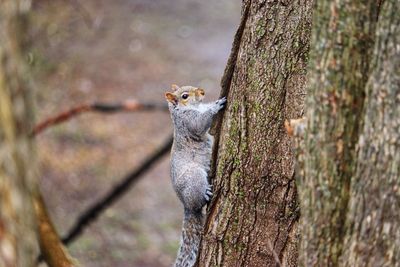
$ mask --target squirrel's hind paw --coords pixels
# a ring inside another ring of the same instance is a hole
[[[212,190],[212,186],[209,186],[206,190],[205,195],[206,196],[204,196],[207,203],[211,201],[209,200],[211,200],[213,195]]]

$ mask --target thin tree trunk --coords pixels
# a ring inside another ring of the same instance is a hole
[[[375,38],[375,31],[379,8],[379,1],[372,0],[364,1],[356,1],[340,0],[336,1],[320,0],[315,3],[314,13],[312,47],[310,61],[310,67],[309,90],[306,104],[308,124],[298,158],[299,166],[299,193],[302,211],[302,223],[301,231],[302,235],[301,262],[303,266],[339,266],[341,255],[345,252],[344,244],[346,229],[346,215],[349,209],[349,201],[351,194],[351,181],[355,174],[357,164],[356,147],[362,127],[364,103],[365,99],[365,89],[371,70],[370,66]]]
[[[396,0],[386,0],[381,11],[377,30],[374,57],[372,64],[373,70],[366,89],[367,96],[365,104],[364,123],[358,143],[359,148],[357,158],[356,171],[351,183],[351,188],[347,226],[348,226],[343,259],[341,266],[388,266],[400,266],[400,2]]]
[[[0,4],[0,125],[0,266],[10,267],[14,266],[23,267],[35,266],[38,250],[36,236],[36,225],[34,211],[31,197],[35,190],[36,175],[34,152],[29,136],[33,119],[33,114],[31,90],[27,77],[26,66],[24,60],[24,55],[26,31],[26,14],[29,9],[30,1],[2,0]]]
[[[223,92],[227,94],[228,102],[221,126],[221,130],[216,142],[218,146],[216,176],[213,181],[214,189],[214,199],[211,204],[198,260],[199,266],[296,266],[298,254],[298,231],[299,207],[295,185],[292,146],[291,141],[284,130],[283,123],[285,119],[296,118],[302,115],[305,79],[305,71],[309,45],[309,36],[311,25],[311,1],[267,1],[244,1],[242,23],[236,36],[231,58],[228,62],[226,75],[222,82]]]
[[[39,240],[41,255],[49,267],[70,267],[74,266],[73,259],[69,254],[62,243],[56,230],[50,219],[48,212],[40,192],[34,197],[34,205],[38,222]]]

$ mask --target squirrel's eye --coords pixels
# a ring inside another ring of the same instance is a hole
[[[187,99],[189,96],[189,94],[185,93],[181,95],[182,99]]]

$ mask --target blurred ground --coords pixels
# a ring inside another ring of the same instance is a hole
[[[36,47],[32,54],[38,91],[37,116],[40,120],[76,104],[93,100],[111,102],[129,98],[136,98],[143,101],[164,102],[163,94],[172,84],[201,86],[206,89],[208,100],[217,98],[219,91],[219,81],[223,71],[240,15],[240,2],[228,0],[211,1],[189,0],[118,0],[54,1],[36,0],[34,8],[34,28],[32,33]],[[48,130],[38,137],[38,152],[42,172],[41,187],[52,218],[63,236],[82,211],[100,198],[123,176],[141,163],[144,158],[165,141],[172,130],[169,115],[162,112],[108,115],[87,114]],[[68,249],[77,258],[82,266],[171,266],[178,248],[182,216],[182,209],[170,185],[168,159],[166,158],[138,183],[117,203],[110,208],[94,223]]]

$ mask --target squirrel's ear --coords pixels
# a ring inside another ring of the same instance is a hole
[[[177,103],[177,98],[173,93],[167,92],[166,91],[165,96],[166,100],[171,103],[176,105]]]
[[[204,89],[200,88],[197,88],[195,91],[197,96],[204,96],[205,94],[205,93]]]
[[[181,88],[177,85],[176,84],[172,84],[171,87],[172,91],[174,92],[178,90],[179,89]]]

